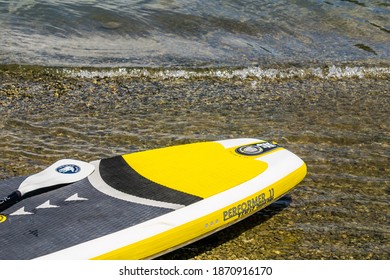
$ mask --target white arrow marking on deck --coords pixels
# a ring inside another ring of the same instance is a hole
[[[49,200],[44,203],[36,207],[36,209],[43,208],[55,208],[60,207],[55,205],[50,204],[50,200]]]
[[[25,211],[25,207],[23,207],[14,212],[10,214],[10,216],[21,215],[32,215],[33,213]]]
[[[64,200],[67,201],[83,201],[88,200],[87,198],[79,197],[78,193],[75,193],[75,194]]]

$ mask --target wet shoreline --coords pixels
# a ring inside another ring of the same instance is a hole
[[[389,199],[390,191],[389,163],[390,153],[390,125],[388,104],[390,99],[389,73],[335,77],[297,76],[288,77],[276,76],[182,76],[143,75],[136,77],[127,75],[79,76],[49,71],[45,68],[3,66],[0,70],[0,148],[3,152],[0,170],[0,179],[28,174],[40,170],[56,159],[70,157],[88,160],[141,150],[190,142],[239,137],[253,137],[275,140],[304,159],[308,166],[308,176],[285,199],[237,224],[200,241],[161,257],[166,259],[390,259]],[[158,73],[165,70],[148,69],[149,73]],[[225,69],[228,74],[236,69]]]

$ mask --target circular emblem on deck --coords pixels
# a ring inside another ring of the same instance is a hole
[[[7,218],[6,217],[6,216],[0,214],[0,223],[5,222]]]
[[[79,172],[81,168],[79,166],[72,164],[64,164],[66,165],[62,165],[57,168],[56,169],[57,172],[63,174],[74,174]]]
[[[255,145],[250,145],[248,146],[244,146],[237,148],[237,152],[244,155],[257,155],[262,153],[263,152],[263,148],[259,147]]]
[[[258,143],[242,146],[237,148],[236,151],[238,153],[244,155],[250,155],[248,156],[258,155],[267,152],[276,148],[280,146],[274,142],[260,142],[262,143]]]

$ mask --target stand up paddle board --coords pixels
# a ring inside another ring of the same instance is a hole
[[[132,153],[91,162],[87,167],[76,164],[63,162],[35,175],[8,179],[0,182],[0,197],[16,193],[19,199],[5,206],[11,196],[4,198],[0,218],[0,259],[151,259],[202,238],[245,218],[280,198],[298,184],[306,176],[306,165],[298,156],[273,142],[246,138],[188,144]],[[74,179],[66,179],[85,169],[87,173]],[[45,182],[44,188],[39,189],[40,181]],[[65,179],[57,180],[56,172]],[[51,187],[49,181],[54,180]]]

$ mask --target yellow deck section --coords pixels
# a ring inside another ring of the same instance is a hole
[[[124,155],[122,156],[130,166],[142,176],[158,184],[180,191],[200,197],[206,198],[236,186],[249,180],[259,175],[267,169],[267,163],[258,160],[254,160],[258,157],[240,155],[234,152],[234,148],[226,149],[222,144],[215,142],[204,142],[164,148]]]

